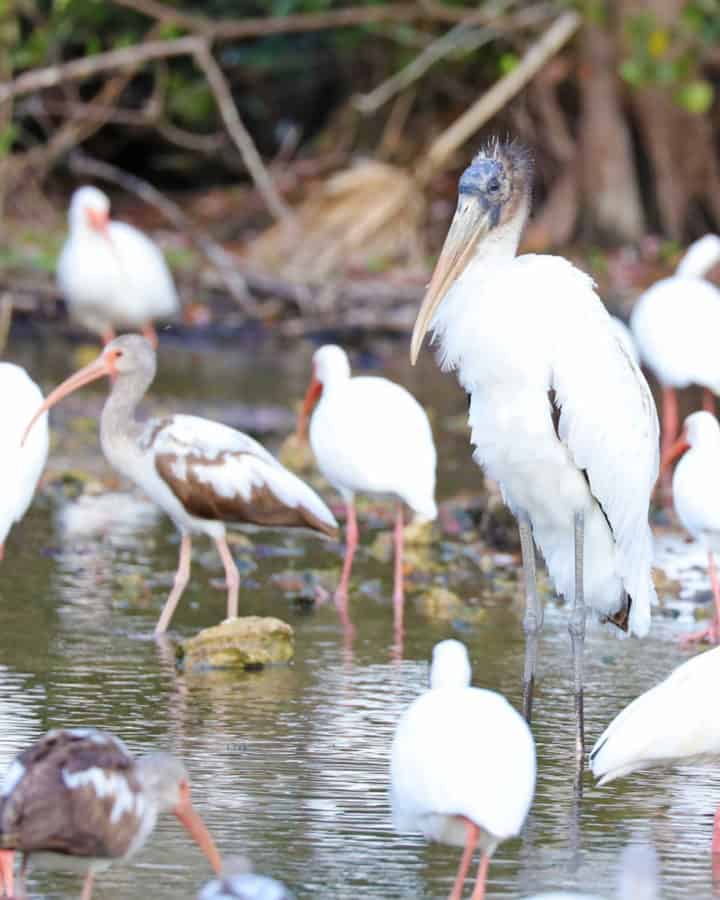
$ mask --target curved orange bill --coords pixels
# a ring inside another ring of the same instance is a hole
[[[426,293],[417,316],[412,333],[410,358],[413,365],[416,361],[425,335],[440,304],[451,286],[461,276],[474,254],[480,239],[488,231],[490,219],[487,211],[476,198],[460,195],[457,208]]]
[[[308,423],[310,415],[322,392],[322,384],[313,373],[311,381],[306,393],[298,420],[296,431],[296,435],[299,440],[303,441],[307,439]]]
[[[679,437],[668,449],[661,462],[660,475],[662,475],[674,461],[691,447],[687,439],[686,433],[683,431]]]
[[[49,409],[67,395],[85,385],[104,376],[114,376],[116,372],[113,357],[102,354],[100,357],[71,376],[62,383],[49,394],[41,406],[37,409],[25,430],[20,445],[24,445],[26,439],[35,422]]]
[[[216,874],[220,874],[222,866],[221,857],[207,828],[199,814],[193,809],[189,794],[184,795],[173,811],[178,819],[183,825],[191,837],[198,845],[208,860]]]

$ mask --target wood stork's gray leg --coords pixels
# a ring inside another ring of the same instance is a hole
[[[578,768],[582,768],[584,752],[583,670],[584,644],[586,621],[584,598],[583,566],[584,540],[584,513],[576,512],[574,519],[574,544],[575,578],[573,606],[568,627],[571,639],[573,657],[576,728],[576,757]]]
[[[542,607],[537,594],[535,551],[530,520],[527,512],[520,510],[518,517],[525,588],[525,604],[524,629],[526,638],[523,686],[523,714],[527,722],[531,723],[538,641],[539,634],[542,627],[543,615]]]

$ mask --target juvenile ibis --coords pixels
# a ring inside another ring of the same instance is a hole
[[[470,686],[471,669],[466,647],[456,640],[445,640],[434,646],[429,689],[412,703],[398,722],[391,751],[391,798],[394,825],[399,832],[418,831],[427,839],[465,848],[449,900],[460,900],[466,875],[477,845],[482,853],[472,900],[483,900],[489,860],[500,842],[519,834],[534,797],[536,758],[534,740],[526,722],[500,694]]]
[[[327,345],[318,349],[313,356],[313,371],[298,423],[298,434],[304,438],[311,412],[309,431],[310,443],[320,471],[342,496],[347,508],[346,550],[336,601],[346,617],[350,574],[359,536],[354,501],[356,492],[392,495],[397,502],[394,536],[395,557],[393,597],[396,627],[402,628],[403,600],[403,504],[407,504],[418,521],[433,520],[437,515],[435,492],[436,452],[431,429],[426,413],[417,401],[405,388],[384,378],[365,376],[352,377],[347,353],[338,346]]]
[[[714,554],[720,550],[720,425],[712,412],[700,411],[687,416],[679,439],[668,449],[665,464],[669,466],[675,458],[683,454],[674,471],[672,481],[672,493],[675,510],[682,524],[691,535],[706,548],[708,556],[708,566],[715,608],[711,625],[683,637],[684,644],[707,639],[711,643],[718,643],[720,639],[720,588]]]
[[[0,561],[3,557],[5,541],[12,526],[24,516],[31,502],[38,482],[47,460],[49,440],[47,416],[43,416],[36,430],[21,448],[21,440],[27,421],[28,409],[36,408],[43,401],[42,392],[21,367],[5,362],[0,362],[0,415],[2,422],[0,429]]]
[[[12,895],[12,859],[14,852],[23,852],[23,871],[32,854],[52,854],[79,859],[87,870],[81,900],[91,900],[95,872],[114,860],[127,859],[139,851],[152,833],[159,815],[172,811],[199,846],[216,872],[220,872],[221,860],[212,838],[201,818],[192,806],[188,773],[183,763],[169,753],[157,752],[133,758],[121,741],[111,734],[90,728],[52,730],[19,755],[9,767],[0,791],[0,861],[6,889]]]
[[[720,237],[710,234],[691,245],[672,276],[659,280],[641,295],[632,311],[630,325],[643,362],[653,373],[660,384],[662,392],[662,454],[663,460],[680,430],[676,390],[698,383],[703,389],[703,407],[714,413],[715,406],[714,395],[720,392],[720,358],[717,352],[715,336],[720,329],[720,290],[703,277],[720,259]]]
[[[543,615],[536,589],[533,539],[539,545],[555,586],[571,606],[569,625],[573,654],[577,761],[583,759],[583,651],[587,606],[602,620],[640,637],[648,633],[654,589],[651,578],[652,544],[648,520],[649,500],[658,472],[658,424],[654,402],[644,377],[616,337],[606,309],[595,292],[592,280],[560,256],[515,255],[530,207],[532,164],[528,151],[516,142],[494,142],[480,151],[461,177],[456,212],[414,327],[410,359],[415,362],[427,330],[433,331],[443,369],[453,370],[470,398],[469,420],[475,459],[497,483],[519,524],[526,593],[525,631],[524,712],[531,719],[538,636]]]
[[[178,299],[171,275],[162,253],[155,244],[138,229],[124,222],[109,220],[110,201],[106,194],[94,187],[86,186],[76,190],[72,197],[69,210],[70,232],[58,260],[57,275],[60,291],[66,301],[70,315],[84,327],[99,334],[105,344],[114,338],[116,329],[141,330],[156,347],[157,341],[153,320],[170,318],[178,312]]]
[[[181,534],[180,557],[174,584],[156,627],[156,635],[165,631],[189,579],[192,534],[203,534],[213,538],[223,563],[227,582],[227,618],[238,615],[239,574],[226,540],[226,523],[274,527],[303,528],[334,537],[338,526],[331,512],[313,490],[286,469],[258,443],[241,432],[212,421],[193,416],[175,415],[140,423],[135,420],[135,410],[156,375],[156,355],[149,341],[140,335],[124,335],[108,343],[99,357],[55,388],[35,414],[26,429],[31,433],[33,424],[42,413],[71,392],[105,375],[114,378],[100,421],[100,441],[106,457],[113,467],[138,485],[170,517]]]
[[[638,697],[617,715],[598,740],[590,754],[590,767],[600,786],[639,770],[671,766],[718,756],[720,752],[720,719],[716,716],[717,685],[720,674],[720,646],[695,656],[675,669],[665,680]],[[712,844],[712,854],[720,853],[720,807],[715,816]]]

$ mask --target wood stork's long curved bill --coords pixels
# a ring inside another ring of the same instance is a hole
[[[412,333],[410,358],[413,365],[415,364],[425,335],[429,328],[437,309],[450,287],[460,276],[474,255],[479,244],[492,227],[495,208],[485,205],[479,198],[460,195],[458,206],[432,276],[428,289],[417,316]]]

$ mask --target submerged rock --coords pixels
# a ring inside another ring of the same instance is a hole
[[[481,622],[487,615],[487,611],[481,605],[471,605],[471,601],[466,601],[453,591],[440,587],[433,587],[415,598],[416,607],[421,614],[432,619],[442,621],[450,621],[456,619],[470,620],[474,622]]]
[[[226,620],[219,625],[204,629],[180,645],[178,655],[185,669],[190,671],[195,670],[222,669],[234,668],[251,669],[273,664],[283,664],[289,662],[294,654],[294,633],[290,625],[279,619],[272,617],[247,616]]]

